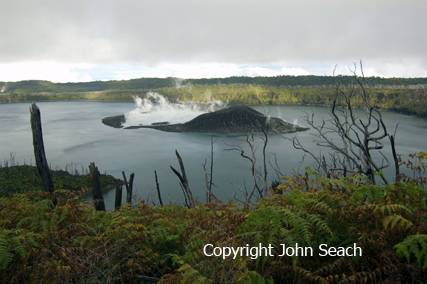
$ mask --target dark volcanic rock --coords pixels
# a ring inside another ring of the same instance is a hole
[[[257,111],[247,106],[232,106],[230,107],[213,112],[200,115],[190,121],[182,124],[158,124],[154,123],[151,125],[126,127],[125,129],[146,128],[151,128],[171,132],[185,132],[208,133],[223,133],[256,132],[260,132],[264,129],[266,131],[276,133],[289,133],[307,130],[308,128],[301,127],[284,121],[281,119],[273,117],[268,117]],[[103,123],[110,126],[117,127],[117,123],[121,125],[124,122],[119,115],[114,117],[108,117],[103,119]]]
[[[116,128],[121,128],[123,127],[122,124],[123,123],[125,122],[125,116],[123,115],[120,115],[116,116],[106,117],[102,119],[102,123],[109,126]]]

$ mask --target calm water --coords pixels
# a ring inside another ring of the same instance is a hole
[[[52,169],[65,167],[71,164],[80,171],[87,169],[90,162],[95,162],[101,173],[107,173],[122,179],[121,171],[125,171],[127,176],[135,172],[134,193],[145,200],[158,203],[153,170],[157,170],[163,202],[183,202],[183,196],[178,179],[170,169],[170,164],[178,170],[179,166],[175,154],[175,148],[179,151],[185,165],[190,187],[194,196],[198,196],[204,202],[205,196],[202,164],[210,155],[210,147],[211,136],[206,134],[169,133],[150,129],[127,130],[110,128],[100,123],[103,117],[126,113],[134,109],[135,105],[131,102],[41,102],[37,104],[41,111],[44,140],[47,158]],[[235,197],[243,199],[232,183],[251,188],[250,164],[236,152],[223,151],[233,145],[238,144],[247,148],[242,136],[215,135],[214,140],[214,167],[213,180],[216,186],[213,191],[220,199],[227,200]],[[34,161],[30,123],[29,103],[0,104],[0,162],[10,158],[10,153],[14,153],[16,162],[35,165]],[[410,153],[426,151],[427,120],[390,112],[383,112],[383,118],[392,134],[395,126],[399,122],[396,141],[397,151],[406,159]],[[270,135],[267,149],[268,153],[276,153],[279,165],[283,173],[292,174],[294,169],[298,168],[303,153],[292,148],[291,142],[278,135]],[[289,122],[296,122],[303,126],[308,126],[302,118],[304,114],[301,110],[315,113],[316,119],[328,118],[328,107],[319,107],[271,106],[271,107],[253,107],[262,112],[266,111]],[[318,152],[311,135],[314,130],[286,135],[286,137],[297,136],[308,148]],[[112,209],[114,202],[114,191],[104,193],[107,209]],[[278,179],[274,171],[269,169],[269,180]],[[384,153],[389,156],[391,151],[387,148]],[[261,145],[256,153],[261,154]],[[310,165],[311,161],[307,156],[306,160]],[[258,160],[261,167],[261,155]]]

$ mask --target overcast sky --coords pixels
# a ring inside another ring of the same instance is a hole
[[[144,77],[169,77],[194,78],[235,76],[316,75],[331,75],[337,64],[336,73],[348,74],[347,68],[362,59],[365,75],[387,77],[427,77],[427,1],[421,0],[396,1],[392,0],[299,0],[295,1],[283,0],[122,0],[118,1],[40,0],[29,1],[13,0],[0,0],[2,12],[0,18],[0,81],[16,81],[30,79],[40,79],[58,82],[70,82],[100,80],[114,80]]]

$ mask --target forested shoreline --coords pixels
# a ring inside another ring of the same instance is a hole
[[[285,75],[281,76],[272,76],[268,77],[260,76],[256,77],[238,76],[223,78],[184,79],[172,77],[162,78],[143,78],[123,80],[100,81],[69,83],[55,83],[43,80],[26,80],[15,82],[0,82],[1,92],[12,94],[39,93],[90,92],[99,91],[108,91],[150,89],[177,87],[188,85],[206,85],[210,86],[217,85],[249,85],[279,87],[298,87],[321,86],[334,86],[337,82],[342,85],[349,85],[353,83],[354,76],[318,76],[314,75],[298,76]],[[396,87],[405,87],[417,85],[427,85],[427,78],[395,78],[365,77],[366,81],[372,86],[389,88]]]
[[[186,101],[207,102],[214,99],[234,104],[255,105],[328,105],[336,95],[337,85],[342,90],[353,88],[353,76],[278,76],[274,77],[239,77],[200,79],[158,78],[144,78],[121,81],[99,81],[84,83],[55,83],[35,80],[15,82],[0,82],[2,89],[0,96],[0,103],[52,101],[132,101],[134,96],[144,97],[147,92],[154,91],[168,98],[171,102]],[[364,80],[369,88],[369,102],[377,108],[423,117],[427,117],[427,78],[389,78],[369,77]]]

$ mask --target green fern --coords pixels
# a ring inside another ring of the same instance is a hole
[[[57,224],[59,224],[63,222],[66,218],[68,214],[68,208],[65,206],[61,206],[63,207],[56,207],[55,209],[55,213],[59,215],[57,215],[57,221],[56,219]]]
[[[247,219],[245,221],[244,225],[239,230],[240,233],[244,232],[253,231],[254,229],[261,230],[272,229],[273,233],[278,232],[280,224],[282,217],[282,210],[275,206],[271,206],[267,207],[261,207],[255,211],[248,215]]]
[[[255,271],[246,271],[236,276],[235,283],[254,284],[262,284],[266,283],[265,279],[259,274]]]
[[[394,214],[389,216],[388,216],[383,219],[383,225],[386,230],[390,224],[390,228],[393,229],[396,224],[399,223],[405,226],[406,229],[409,229],[413,224],[412,222],[402,217],[401,215]]]
[[[384,214],[391,214],[399,210],[403,210],[408,212],[408,213],[412,214],[412,212],[407,208],[403,205],[397,204],[390,204],[374,205],[370,204],[365,207],[370,208],[374,208],[374,211],[379,211]]]
[[[418,266],[422,266],[423,270],[427,268],[427,235],[422,235],[418,234],[409,236],[405,240],[398,244],[393,247],[397,255],[402,258],[405,257],[408,263],[410,263],[412,253],[416,259],[416,263]]]
[[[205,276],[200,275],[199,271],[198,271],[185,262],[182,257],[176,254],[168,254],[167,256],[171,259],[173,268],[174,267],[178,269],[176,270],[179,271],[183,274],[183,278],[181,282],[182,283],[209,283]]]
[[[1,234],[0,235],[0,268],[6,268],[8,265],[13,259],[13,255],[10,251],[9,246],[9,242],[5,235]]]
[[[354,205],[355,205],[359,202],[364,202],[368,201],[370,203],[380,202],[384,201],[385,198],[388,191],[385,187],[380,187],[376,185],[363,185],[365,186],[356,187],[350,199],[350,202]]]
[[[16,237],[12,237],[11,240],[12,246],[15,252],[22,258],[23,258],[26,256],[27,250],[25,245],[23,242],[24,237],[22,236],[14,236]]]
[[[209,283],[206,277],[200,275],[199,271],[198,271],[189,265],[189,264],[186,263],[184,264],[177,270],[183,273],[183,281],[182,279],[181,283],[198,283],[202,284],[204,283],[208,284]]]

